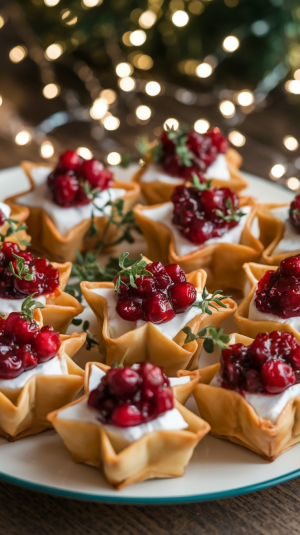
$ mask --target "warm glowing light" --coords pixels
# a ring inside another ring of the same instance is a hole
[[[3,99],[1,95],[0,97],[0,107],[2,105],[3,101]]]
[[[140,15],[139,19],[139,23],[141,27],[146,29],[152,27],[155,23],[157,19],[157,17],[156,13],[150,10],[148,10],[146,11]]]
[[[116,100],[117,96],[116,92],[113,90],[109,89],[105,89],[100,92],[100,98],[106,100],[107,104],[111,104]]]
[[[1,16],[0,17],[0,28],[2,28],[4,26],[5,22],[4,18]]]
[[[201,134],[203,134],[207,132],[210,126],[210,124],[207,120],[203,119],[200,119],[195,122],[194,127],[195,131]]]
[[[164,130],[171,129],[178,130],[179,126],[179,123],[177,119],[173,118],[169,118],[164,122],[163,126]]]
[[[19,145],[25,145],[29,143],[31,141],[32,137],[31,133],[25,130],[23,130],[18,133],[15,138],[15,142]]]
[[[138,54],[133,58],[133,62],[136,67],[143,70],[147,70],[151,69],[153,65],[153,61],[151,57],[147,55],[143,54]]]
[[[240,42],[238,38],[234,36],[230,35],[225,38],[222,44],[223,49],[227,52],[233,52],[239,48]]]
[[[108,130],[115,130],[119,127],[120,123],[120,119],[111,115],[104,118],[102,122],[103,126]]]
[[[290,80],[285,83],[285,87],[286,91],[287,91],[294,94],[300,94],[300,80]]]
[[[142,30],[136,30],[131,33],[129,39],[132,45],[137,46],[141,46],[146,40],[146,33]]]
[[[282,177],[285,173],[286,172],[286,168],[284,165],[280,164],[276,164],[271,168],[270,173],[270,177],[274,179],[278,179]]]
[[[18,63],[23,60],[26,56],[27,54],[27,50],[25,47],[21,46],[15,46],[9,53],[9,59],[14,63]]]
[[[206,78],[210,76],[212,74],[213,70],[212,66],[210,64],[206,63],[202,63],[198,65],[196,69],[196,75],[201,78]]]
[[[107,157],[107,161],[109,164],[110,165],[118,165],[121,161],[121,155],[117,152],[110,152]]]
[[[151,116],[151,110],[148,106],[144,105],[141,105],[137,107],[135,112],[137,117],[141,120],[148,120]]]
[[[51,7],[56,6],[59,2],[61,0],[44,0],[45,5],[49,7]]]
[[[228,136],[229,141],[234,145],[238,147],[242,147],[246,142],[246,140],[245,136],[241,133],[237,131],[231,131]]]
[[[77,16],[74,16],[73,18],[67,21],[66,20],[66,25],[70,26],[76,24],[78,19]]]
[[[296,80],[300,80],[300,69],[297,69],[294,73],[294,77]]]
[[[82,0],[83,5],[86,7],[91,8],[101,4],[102,2],[102,0]]]
[[[153,81],[151,81],[146,84],[145,89],[146,93],[151,96],[156,96],[160,93],[161,89],[161,85],[157,82]]]
[[[77,148],[77,153],[83,158],[87,160],[89,160],[93,158],[93,154],[88,148],[84,147],[81,147]]]
[[[219,106],[220,111],[223,116],[229,118],[234,116],[236,110],[234,105],[231,101],[227,100],[223,101],[222,101]]]
[[[189,16],[185,11],[179,10],[177,11],[175,11],[172,15],[172,21],[175,26],[179,27],[183,27],[187,24],[189,20]]]
[[[53,45],[48,46],[45,52],[45,57],[49,60],[54,60],[60,57],[63,52],[63,49],[61,45],[57,43],[51,44]]]
[[[120,89],[126,92],[129,92],[135,89],[136,83],[135,84],[135,79],[131,77],[124,77],[126,78],[121,78],[118,82]]]
[[[239,105],[244,106],[249,106],[253,104],[254,102],[254,96],[252,92],[247,90],[243,90],[245,91],[241,91],[237,96],[237,101]]]
[[[125,62],[118,64],[116,68],[116,74],[121,78],[127,77],[131,75],[133,71],[133,66],[128,63]]]
[[[290,177],[287,181],[287,185],[290,189],[295,190],[297,190],[299,188],[300,182],[298,178],[294,177]]]
[[[40,153],[42,157],[46,159],[52,157],[54,153],[54,147],[52,143],[48,141],[44,141],[46,142],[43,142],[40,148]]]
[[[283,140],[283,142],[285,146],[288,150],[293,151],[297,149],[299,145],[298,141],[295,137],[291,136],[286,136]]]
[[[60,91],[60,87],[56,84],[52,83],[48,84],[43,88],[43,96],[44,94],[45,98],[50,99],[54,98],[59,95]]]
[[[99,98],[94,101],[93,105],[90,109],[90,114],[93,119],[101,119],[106,113],[108,109],[108,104],[106,100],[101,98]]]

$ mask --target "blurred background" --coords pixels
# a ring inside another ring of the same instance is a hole
[[[16,165],[23,159],[55,162],[60,152],[67,148],[78,148],[85,159],[94,156],[114,165],[138,159],[137,138],[142,135],[152,140],[160,135],[164,124],[175,125],[184,122],[203,134],[209,127],[217,126],[228,135],[231,144],[239,150],[244,159],[243,169],[271,180],[276,180],[293,190],[298,190],[300,185],[299,113],[300,93],[300,3],[296,0],[22,0],[0,0],[0,143],[0,168]]]

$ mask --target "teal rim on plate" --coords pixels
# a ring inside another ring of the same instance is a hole
[[[209,501],[238,496],[266,489],[293,479],[300,476],[300,468],[284,475],[255,484],[223,491],[197,495],[197,494],[185,496],[166,497],[154,498],[156,497],[142,498],[121,496],[120,491],[115,491],[116,496],[102,494],[101,495],[61,489],[41,484],[31,482],[0,472],[0,480],[6,482],[36,491],[61,497],[77,499],[86,501],[108,503],[123,505],[164,505],[181,504],[195,502]]]

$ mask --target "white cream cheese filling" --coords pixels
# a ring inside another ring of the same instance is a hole
[[[93,390],[97,388],[102,378],[105,374],[105,372],[96,366],[92,364],[89,379],[89,391]],[[171,387],[179,385],[186,384],[191,381],[190,380],[190,376],[184,376],[180,377],[169,378],[170,384]]]
[[[50,172],[49,168],[40,166],[32,169],[32,174],[36,187],[30,192],[17,198],[19,204],[30,208],[37,207],[42,208],[50,217],[59,231],[61,235],[67,234],[71,229],[83,221],[90,218],[93,212],[95,216],[103,216],[102,212],[96,210],[92,203],[87,204],[83,206],[66,208],[60,207],[51,200],[51,195],[47,185],[47,178]],[[114,201],[126,194],[126,190],[121,188],[110,188],[101,191],[95,199],[94,202],[99,208],[103,208],[109,200]],[[111,205],[104,209],[104,215],[110,216],[111,211]]]
[[[257,293],[257,287],[249,306],[248,319],[255,321],[275,321],[280,323],[289,324],[298,331],[300,331],[300,316],[296,317],[284,318],[274,315],[270,313],[264,313],[257,309],[255,304],[255,300]]]
[[[150,183],[154,181],[158,181],[164,183],[179,185],[185,181],[179,177],[173,177],[169,175],[163,170],[162,166],[155,164],[149,164],[145,172],[142,176],[141,182]],[[215,179],[227,181],[231,179],[230,173],[228,168],[225,154],[218,154],[216,160],[209,166],[204,174],[204,178],[209,179]]]
[[[251,211],[251,207],[249,206],[241,207],[245,215],[241,217],[238,225],[227,232],[222,237],[208,239],[203,245],[194,245],[180,233],[176,226],[172,224],[173,212],[173,203],[169,202],[160,205],[156,208],[150,208],[142,211],[142,215],[154,221],[160,222],[166,226],[171,230],[173,236],[176,252],[178,256],[183,256],[196,251],[208,245],[216,243],[228,243],[239,244],[241,239],[242,232],[245,226],[248,217]]]
[[[6,204],[2,202],[0,202],[0,211],[4,214],[5,218],[9,218],[10,214],[11,214],[11,210],[10,206],[9,206]]]
[[[288,388],[280,394],[275,395],[261,394],[255,394],[245,393],[245,399],[254,409],[259,417],[265,419],[269,420],[274,424],[275,424],[283,409],[289,401],[300,395],[300,384],[296,384]],[[218,372],[209,385],[220,387],[222,382],[220,373]]]
[[[116,311],[117,295],[113,289],[103,288],[99,288],[91,290],[94,293],[100,295],[106,299],[108,315],[108,320],[110,335],[111,338],[118,338],[128,332],[145,325],[147,322],[140,320],[136,322],[132,322],[122,319]],[[185,327],[188,322],[198,315],[202,313],[200,309],[192,306],[189,310],[180,314],[176,314],[174,318],[168,322],[159,324],[151,324],[156,328],[165,336],[170,339],[173,340],[176,335]],[[202,300],[201,294],[197,293],[197,302]]]
[[[284,234],[282,238],[273,251],[272,254],[280,254],[288,252],[292,252],[300,249],[300,234],[298,234],[291,223],[289,219],[289,206],[284,206],[271,210],[272,215],[283,222],[285,226]]]
[[[14,390],[23,388],[26,383],[32,376],[37,375],[59,375],[68,374],[67,364],[64,358],[60,358],[56,356],[49,361],[38,364],[34,369],[29,370],[22,373],[17,377],[13,379],[0,379],[0,389],[10,389]]]
[[[12,299],[0,298],[0,315],[7,315],[13,312],[21,312],[22,305],[26,298],[22,299]],[[34,301],[36,301],[41,303],[45,305],[47,296],[45,295],[41,295],[31,299]]]

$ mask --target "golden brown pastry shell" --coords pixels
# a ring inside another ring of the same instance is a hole
[[[265,332],[270,333],[274,331],[287,332],[292,332],[300,344],[300,334],[297,330],[287,323],[283,323],[275,321],[263,320],[252,320],[248,318],[249,308],[251,301],[256,289],[256,284],[264,275],[268,271],[274,271],[279,268],[276,266],[268,266],[254,263],[244,264],[244,269],[248,278],[251,288],[249,292],[238,307],[234,316],[234,320],[241,334],[252,338],[256,337],[258,333]]]
[[[271,210],[277,208],[288,207],[290,203],[270,203],[259,205],[258,212],[258,218],[260,230],[260,238],[265,248],[262,254],[262,257],[265,263],[278,266],[282,260],[289,257],[300,253],[300,248],[294,251],[290,251],[278,254],[274,254],[274,251],[278,244],[284,236],[285,226],[284,222],[272,215]]]
[[[181,414],[189,427],[179,431],[172,431],[160,430],[145,435],[138,440],[125,447],[117,439],[112,440],[102,426],[97,424],[59,418],[59,410],[48,415],[48,419],[59,434],[72,455],[73,461],[87,464],[98,468],[102,470],[106,479],[118,490],[135,483],[154,478],[180,477],[184,475],[184,469],[190,460],[196,446],[209,431],[210,427],[207,423],[184,407],[175,399],[175,406]],[[68,405],[74,405],[84,400],[85,396]]]
[[[148,249],[147,256],[154,261],[160,260],[163,264],[178,263],[187,273],[201,268],[207,272],[207,287],[210,292],[221,289],[226,293],[230,293],[237,297],[243,295],[246,278],[243,269],[243,264],[248,261],[258,261],[263,250],[263,244],[251,234],[252,223],[257,214],[257,208],[254,197],[240,197],[240,206],[253,206],[242,232],[240,244],[226,243],[216,243],[204,246],[193,252],[180,256],[176,252],[175,242],[171,230],[160,221],[154,221],[143,215],[143,211],[157,208],[161,205],[156,205],[151,208],[138,204],[134,207],[134,211],[137,223],[140,227],[147,242]]]
[[[148,166],[151,162],[149,155],[145,157],[146,163],[138,170],[132,178],[133,182],[137,182],[140,186],[141,190],[149,205],[164,203],[169,201],[177,184],[173,184],[163,183],[157,180],[149,183],[141,181],[143,175],[146,171]],[[238,193],[247,187],[247,183],[239,168],[242,163],[242,158],[236,150],[229,148],[226,154],[227,165],[231,176],[230,180],[213,179],[212,185],[217,188],[224,187],[230,188]]]
[[[273,461],[284,452],[300,441],[300,397],[295,398],[287,403],[275,424],[268,420],[259,417],[253,407],[247,402],[243,396],[234,391],[219,387],[209,385],[221,365],[217,364],[200,370],[201,378],[193,393],[201,416],[211,427],[211,434],[219,438],[226,439],[245,447],[260,455],[268,461]],[[247,346],[251,344],[253,339],[235,333],[233,343],[241,343]]]
[[[92,292],[93,289],[102,288],[114,288],[114,283],[97,283],[81,282],[81,289],[87,302],[97,317],[100,327],[98,338],[100,354],[104,357],[105,364],[110,365],[115,361],[120,362],[125,352],[129,348],[126,360],[127,365],[147,361],[164,368],[165,375],[175,376],[179,370],[185,369],[193,370],[198,368],[198,360],[204,340],[197,340],[185,345],[186,335],[182,330],[171,340],[165,336],[150,322],[117,338],[111,338],[109,332],[106,299]],[[233,300],[229,298],[224,301],[228,308],[212,309],[212,315],[200,313],[187,324],[194,334],[206,326],[212,324],[217,327],[221,322],[235,311],[237,306]],[[196,287],[198,292],[202,292],[206,281],[206,273],[201,269],[185,275],[188,281]]]
[[[98,240],[101,239],[107,220],[105,216],[99,217],[95,216],[95,224],[98,230],[98,234],[92,238],[88,236],[90,225],[89,219],[83,221],[74,227],[66,235],[61,235],[59,231],[51,219],[42,208],[35,207],[31,207],[29,216],[27,221],[28,231],[32,238],[32,249],[37,253],[57,262],[76,261],[76,251],[86,252],[94,249]],[[28,177],[31,185],[30,189],[22,193],[9,198],[5,202],[10,205],[13,210],[19,209],[18,199],[33,189],[35,185],[31,172],[33,168],[42,167],[49,167],[49,174],[53,168],[50,164],[37,164],[26,161],[22,161],[21,165]],[[139,195],[140,189],[138,184],[125,182],[114,180],[115,187],[125,189],[126,193],[122,198],[124,201],[124,213],[128,212],[132,207],[136,201]],[[108,243],[117,239],[120,231],[115,225],[111,225],[105,239]]]
[[[181,370],[177,372],[177,377],[190,376],[190,382],[180,385],[176,385],[172,387],[174,398],[178,400],[184,406],[195,387],[198,383],[200,379],[200,374],[199,370],[188,372],[185,370]],[[93,365],[97,367],[106,373],[111,367],[98,362],[88,362],[85,367],[84,388],[85,394],[89,393],[89,380],[91,373],[91,369]]]
[[[25,207],[20,206],[16,206],[12,207],[9,203],[5,203],[10,206],[11,212],[9,218],[17,222],[17,227],[19,227],[26,222],[29,216],[29,209]],[[27,234],[26,230],[19,230],[21,231],[16,230],[16,235],[12,234],[10,236],[6,237],[4,241],[12,242],[17,243],[21,250],[25,250],[26,246],[21,243],[18,238],[25,241],[30,242],[32,238]],[[4,223],[0,228],[0,234],[6,235],[9,226],[8,223]]]
[[[31,377],[21,389],[10,390],[2,388],[0,394],[0,435],[11,441],[30,435],[38,433],[48,428],[52,427],[47,418],[49,412],[57,409],[71,402],[83,386],[83,381],[84,371],[71,360],[74,355],[84,343],[86,337],[85,333],[73,333],[69,336],[63,335],[60,336],[61,344],[58,354],[59,359],[65,359],[68,369],[68,375],[35,375]],[[35,318],[41,319],[40,315],[35,313]]]

